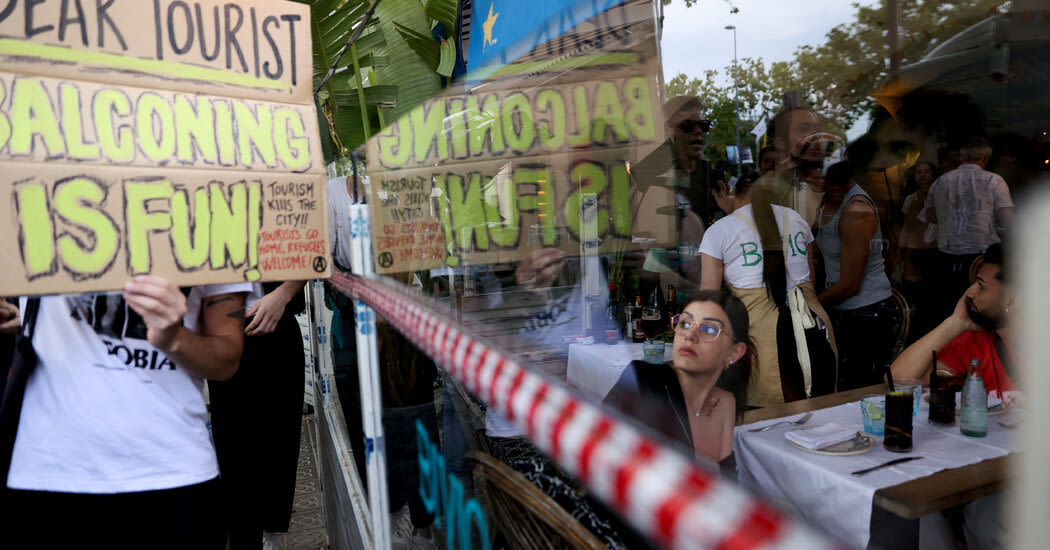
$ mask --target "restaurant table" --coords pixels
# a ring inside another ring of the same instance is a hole
[[[579,389],[588,397],[598,401],[602,401],[619,379],[622,373],[631,361],[643,359],[643,344],[621,341],[614,345],[602,343],[588,344],[570,344],[566,372],[566,379],[570,384]],[[666,345],[664,359],[669,362],[672,358],[672,345]]]
[[[888,452],[882,446],[882,437],[874,437],[876,446],[861,455],[831,456],[804,451],[787,442],[784,433],[795,426],[782,425],[761,433],[752,433],[747,430],[770,424],[781,418],[792,420],[806,412],[815,412],[806,426],[815,426],[834,421],[843,426],[863,431],[859,400],[863,394],[886,392],[883,384],[751,411],[744,416],[745,424],[734,431],[734,443],[740,483],[766,497],[795,509],[802,518],[857,548],[865,548],[869,543],[872,517],[876,506],[905,519],[915,519],[1001,490],[1007,477],[1009,456],[1021,449],[1017,432],[1001,426],[1000,422],[1009,424],[1017,421],[1017,416],[1010,411],[988,416],[988,435],[983,438],[965,437],[959,431],[958,423],[949,427],[930,426],[927,421],[928,407],[924,399],[913,421],[914,449],[906,453]],[[861,477],[852,477],[850,472],[905,456],[921,456],[925,458],[876,471]]]

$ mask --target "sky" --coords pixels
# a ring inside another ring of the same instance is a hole
[[[724,74],[733,59],[733,32],[724,28],[727,24],[737,26],[737,57],[763,58],[767,62],[791,60],[797,47],[805,44],[818,45],[824,42],[826,33],[837,25],[854,20],[854,0],[733,0],[740,12],[731,15],[729,5],[723,0],[701,0],[692,7],[686,8],[683,0],[675,0],[672,4],[664,8],[664,23],[661,49],[665,80],[669,80],[680,72],[692,77],[700,77],[706,69],[717,69]],[[862,133],[864,129],[855,125],[848,134]],[[878,0],[859,0],[862,5],[873,5]]]

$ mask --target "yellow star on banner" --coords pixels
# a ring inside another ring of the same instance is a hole
[[[483,53],[487,45],[495,45],[496,41],[492,36],[493,32],[493,28],[500,13],[493,14],[494,0],[490,5],[488,17],[483,23],[484,36],[483,39]]]

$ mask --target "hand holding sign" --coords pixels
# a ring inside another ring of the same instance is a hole
[[[519,284],[529,288],[542,288],[549,287],[564,264],[566,254],[561,250],[554,248],[541,248],[533,251],[521,261],[515,273],[516,279]]]
[[[124,285],[124,298],[129,306],[142,317],[148,329],[147,338],[151,345],[164,352],[169,352],[182,323],[183,317],[187,312],[186,299],[178,287],[166,279],[154,276],[139,276]]]
[[[0,333],[7,334],[12,334],[16,332],[20,326],[20,320],[19,309],[13,305],[4,301],[0,301]]]

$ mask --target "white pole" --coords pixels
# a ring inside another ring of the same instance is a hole
[[[733,74],[735,97],[736,140],[737,158],[737,177],[742,177],[742,153],[740,147],[740,118],[739,114],[740,106],[739,100],[738,79],[737,51],[736,28],[734,25],[728,25],[724,28],[733,32],[734,53],[733,68],[734,76]]]
[[[369,507],[372,518],[372,532],[375,549],[389,550],[391,542],[388,503],[385,441],[382,424],[382,400],[379,381],[380,373],[376,334],[375,315],[373,309],[359,300],[355,300],[358,360],[358,372],[360,384],[362,418],[365,441],[364,448],[354,452],[365,452],[368,481]],[[366,204],[351,205],[352,272],[362,276],[374,275],[370,235],[369,212]]]
[[[582,297],[582,314],[584,335],[598,334],[598,327],[603,321],[603,317],[597,317],[597,304],[601,302],[602,290],[600,286],[600,262],[598,254],[599,247],[598,226],[598,208],[597,193],[581,193],[582,199],[580,206],[580,230]]]
[[[1018,436],[1025,443],[1026,451],[1013,463],[1011,501],[1002,516],[1010,522],[1005,533],[1013,533],[1009,548],[1042,548],[1050,538],[1050,497],[1050,471],[1046,468],[1050,457],[1050,438],[1046,437],[1045,420],[1050,413],[1050,371],[1043,363],[1050,354],[1050,340],[1046,336],[1046,328],[1050,315],[1050,288],[1046,283],[1046,274],[1050,268],[1050,256],[1046,237],[1050,232],[1050,217],[1041,214],[1050,211],[1050,195],[1043,193],[1033,198],[1026,211],[1028,223],[1021,227],[1020,236],[1011,248],[1012,257],[1006,259],[1008,270],[1014,274],[1019,293],[1014,306],[1020,309],[1012,324],[1020,329],[1021,351],[1021,371],[1026,387],[1026,405],[1018,411],[1022,414]]]

